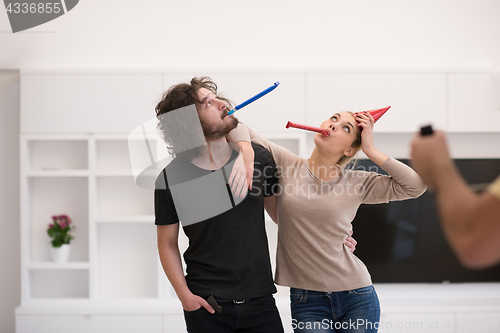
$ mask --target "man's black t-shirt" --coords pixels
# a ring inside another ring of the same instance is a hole
[[[190,211],[203,211],[203,198],[227,200],[229,194],[221,195],[207,189],[201,192],[193,189],[193,202],[188,202],[186,193],[182,194],[182,202],[178,198],[172,180],[185,183],[212,174],[212,170],[204,170],[181,158],[174,159],[158,177],[155,193],[155,225],[167,225],[182,222],[184,231],[189,240],[189,246],[183,255],[187,268],[186,281],[191,292],[202,297],[212,295],[227,299],[248,299],[271,294],[277,292],[272,277],[267,238],[265,227],[263,197],[272,195],[277,183],[275,163],[270,153],[261,146],[252,144],[255,154],[255,165],[252,189],[243,200],[232,202],[233,208],[199,222],[188,224],[181,220],[191,218]],[[224,178],[228,178],[237,153],[234,153],[224,168],[226,170]],[[176,206],[185,212],[177,214]],[[179,207],[184,204],[192,209]]]

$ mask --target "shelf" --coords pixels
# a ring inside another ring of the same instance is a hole
[[[71,170],[83,170],[88,168],[88,144],[86,140],[36,140],[28,139],[27,144],[27,171],[44,171],[44,169]]]
[[[149,223],[154,224],[155,219],[155,215],[138,215],[134,216],[125,215],[121,216],[99,216],[94,219],[98,223]]]
[[[151,189],[146,189],[138,187],[135,182],[133,177],[98,177],[96,180],[96,198],[97,216],[146,215],[154,215],[153,197],[154,191]]]
[[[53,269],[33,269],[28,272],[31,293],[30,298],[89,298],[89,271],[85,270]]]
[[[111,169],[107,170],[98,170],[93,173],[95,176],[100,177],[133,177],[133,173],[131,169]]]
[[[72,135],[58,136],[28,135],[23,137],[22,162],[23,168],[21,185],[22,195],[23,242],[28,245],[23,267],[23,304],[34,301],[43,303],[71,300],[82,302],[92,300],[98,302],[123,301],[154,302],[159,300],[159,290],[166,289],[160,286],[158,255],[156,245],[156,230],[154,226],[153,189],[139,188],[135,182],[128,155],[128,137],[124,135],[109,136],[99,135]],[[50,252],[50,238],[47,234],[47,227],[52,221],[51,216],[65,214],[71,217],[76,228],[73,233],[69,263],[52,263]],[[146,175],[154,181],[156,174]],[[152,149],[156,150],[156,143],[152,142]]]
[[[121,169],[131,169],[131,164],[129,158],[128,143],[127,139],[117,140],[110,140],[96,139],[96,170]]]
[[[158,298],[158,258],[156,238],[156,229],[153,225],[149,226],[142,223],[126,223],[122,224],[114,223],[112,224],[98,224],[97,229],[97,250],[99,254],[97,261],[97,297],[102,299],[131,298]]]
[[[133,171],[129,169],[119,169],[113,170],[109,169],[111,170],[98,170],[94,172],[92,172],[92,174],[98,177],[129,177],[133,179]],[[140,175],[143,177],[150,177],[153,181],[159,175],[162,170],[158,170],[154,169],[156,170],[149,170],[145,171]]]
[[[71,247],[69,261],[84,262],[89,261],[89,233],[88,223],[89,219],[88,190],[88,179],[80,177],[36,177],[28,179],[27,185],[29,205],[26,208],[30,210],[28,216],[29,222],[29,240],[30,244],[29,257],[31,262],[51,262],[50,250],[51,246],[50,242],[51,240],[47,233],[47,227],[52,221],[51,216],[64,214],[70,217],[75,228],[72,232],[74,238],[71,242]]]
[[[90,263],[88,262],[69,262],[65,263],[45,262],[32,262],[27,264],[27,268],[31,270],[35,270],[64,269],[90,269]]]
[[[35,171],[27,171],[26,174],[27,177],[85,177],[89,176],[89,171],[87,170],[39,170]]]

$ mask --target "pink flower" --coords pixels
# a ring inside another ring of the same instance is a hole
[[[60,227],[63,229],[66,228],[67,223],[64,221],[60,223]]]
[[[49,224],[49,229],[53,228],[54,226],[54,224]]]

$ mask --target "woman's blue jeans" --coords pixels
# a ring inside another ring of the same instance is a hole
[[[338,292],[321,292],[301,289],[291,288],[290,293],[292,324],[295,333],[303,332],[312,333],[325,333],[329,332],[344,333],[376,333],[379,327],[380,313],[380,305],[377,295],[373,286],[369,286],[357,289]]]

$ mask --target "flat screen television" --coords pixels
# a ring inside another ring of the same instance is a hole
[[[500,265],[491,268],[480,270],[472,270],[464,268],[456,258],[444,237],[440,223],[434,194],[428,191],[416,199],[373,205],[361,205],[353,222],[354,237],[358,242],[355,254],[365,263],[372,277],[373,283],[434,283],[449,282],[453,283],[474,282],[500,282]],[[500,174],[500,159],[458,159],[454,161],[468,185],[490,183]],[[355,168],[387,174],[369,160],[358,160]],[[409,164],[408,160],[400,159],[402,163]]]

